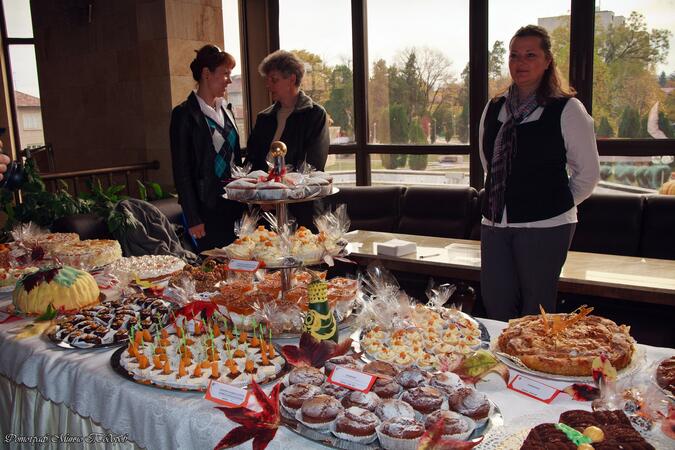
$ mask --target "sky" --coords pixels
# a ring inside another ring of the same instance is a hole
[[[440,50],[452,63],[451,68],[458,78],[469,57],[468,30],[469,0],[368,0],[368,42],[369,64],[381,58],[389,64],[397,60],[398,52],[411,47],[430,47]],[[350,0],[279,0],[280,16],[280,45],[286,49],[306,49],[321,56],[330,65],[352,61],[351,22]],[[537,22],[537,18],[569,14],[570,0],[491,0],[489,16],[489,46],[496,40],[507,42],[519,26]],[[668,74],[675,72],[675,0],[599,0],[595,3],[602,10],[608,10],[627,17],[633,9],[645,14],[648,28],[665,28],[672,31],[671,48],[667,63],[658,67],[658,72],[663,70]],[[34,51],[29,47],[17,46],[10,49],[13,75],[16,89],[39,97]],[[3,0],[9,37],[32,37],[29,0]],[[225,47],[240,63],[237,0],[223,0],[223,12]],[[241,74],[241,67],[239,63],[233,73]]]

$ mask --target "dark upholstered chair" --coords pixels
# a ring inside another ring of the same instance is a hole
[[[477,192],[474,188],[463,186],[431,187],[417,187],[406,187],[401,206],[401,215],[398,227],[399,233],[465,239],[469,237],[473,213],[477,199]]]
[[[478,193],[474,206],[472,213],[471,226],[469,233],[468,239],[475,240],[480,240],[481,234],[481,221],[482,219],[481,206],[485,193],[485,189],[481,189]]]
[[[340,192],[325,199],[330,205],[347,204],[347,211],[351,221],[351,230],[360,229],[365,230],[387,232],[395,232],[398,225],[400,210],[400,202],[405,188],[398,186],[375,186],[363,187],[340,187]]]
[[[78,214],[57,219],[51,227],[52,232],[75,233],[79,234],[81,240],[90,239],[112,239],[112,236],[109,232],[106,223],[100,218],[93,214]]]
[[[177,198],[172,197],[164,199],[152,201],[151,203],[161,211],[168,219],[171,223],[176,224],[182,224],[182,209],[179,203]]]
[[[675,196],[659,196],[655,195],[646,197],[644,208],[640,248],[640,256],[654,258],[675,259]]]
[[[578,223],[570,250],[576,251],[633,256],[639,255],[644,197],[636,195],[594,194],[582,203],[578,209]]]

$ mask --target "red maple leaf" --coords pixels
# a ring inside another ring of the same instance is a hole
[[[351,337],[337,344],[329,340],[320,341],[316,339],[308,332],[303,332],[300,339],[299,346],[285,345],[280,349],[289,364],[297,367],[304,366],[311,366],[317,368],[323,367],[324,363],[329,359],[334,357],[344,355],[351,347],[352,341]]]
[[[600,397],[600,390],[597,388],[587,384],[575,383],[563,389],[563,393],[564,392],[573,397],[574,400],[579,401],[590,401],[596,399]]]
[[[467,441],[443,438],[444,420],[438,420],[434,425],[425,432],[420,439],[417,450],[448,450],[452,449],[465,450],[471,449],[481,443],[484,437]]]
[[[175,316],[181,315],[185,317],[186,321],[192,320],[193,319],[201,315],[203,319],[208,321],[217,309],[217,305],[215,303],[208,301],[195,301],[188,304],[177,311],[174,317],[174,323],[175,321]]]
[[[279,407],[279,392],[281,384],[275,385],[269,397],[264,392],[257,383],[253,380],[251,385],[252,391],[262,410],[256,411],[242,407],[236,408],[216,407],[225,414],[227,418],[241,425],[234,428],[228,432],[214,448],[214,450],[229,448],[240,445],[253,438],[252,450],[263,450],[274,437],[281,422]]]
[[[29,292],[37,286],[41,282],[50,283],[56,275],[60,269],[60,267],[52,267],[54,268],[42,269],[37,272],[27,275],[23,277],[22,282],[26,291]]]

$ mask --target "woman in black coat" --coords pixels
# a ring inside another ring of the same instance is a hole
[[[231,177],[231,164],[241,165],[241,152],[238,133],[231,107],[224,98],[227,87],[231,82],[230,74],[235,65],[235,60],[231,55],[212,45],[206,45],[200,49],[190,66],[194,80],[198,82],[197,90],[191,93],[186,101],[174,108],[171,119],[170,134],[174,181],[190,234],[197,242],[199,251],[223,246],[234,240],[233,223],[241,214],[242,206],[237,203],[223,199],[224,186]]]

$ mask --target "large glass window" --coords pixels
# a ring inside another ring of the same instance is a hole
[[[604,156],[600,158],[600,169],[601,181],[593,192],[600,193],[628,193],[641,194],[648,193],[652,194],[660,190],[665,183],[670,180],[675,168],[675,158],[669,154],[664,156]]]
[[[507,89],[511,81],[508,66],[508,54],[510,40],[519,27],[530,24],[538,25],[546,29],[550,33],[552,44],[552,52],[558,69],[565,83],[569,78],[570,20],[570,0],[562,0],[539,2],[528,0],[513,0],[508,2],[500,1],[491,1],[489,6],[488,55],[488,93],[490,98]]]
[[[242,80],[242,69],[243,61],[241,55],[240,26],[238,0],[223,0],[222,4],[224,32],[224,50],[233,55],[237,63],[232,73],[232,83],[228,88],[228,100],[233,106],[233,110],[239,132],[242,147],[245,147],[248,134],[245,118],[247,116],[244,87]]]
[[[410,154],[371,154],[371,181],[373,185],[469,185],[469,155]]]
[[[368,0],[368,110],[369,142],[379,144],[460,144],[468,142],[469,106],[468,77],[469,45],[469,2],[465,0],[424,0],[411,3],[403,0]]]
[[[672,92],[675,87],[675,52],[669,49],[675,27],[675,19],[672,2],[665,2],[633,0],[604,0],[595,16],[595,47],[593,89],[593,114],[599,139],[620,138],[663,139],[675,137],[675,96]]]
[[[355,161],[355,154],[329,154],[326,164],[325,171],[329,173],[333,176],[333,184],[339,186],[352,186],[356,184]]]
[[[45,145],[42,127],[41,106],[35,52],[35,48],[32,42],[33,35],[30,5],[28,1],[22,0],[3,0],[2,4],[6,28],[9,59],[8,66],[11,71],[11,77],[13,84],[11,88],[15,106],[14,117],[18,134],[15,138],[17,142],[17,150]],[[18,44],[14,39],[22,39]]]
[[[279,40],[281,49],[292,51],[304,62],[306,71],[301,88],[315,101],[324,106],[329,116],[331,144],[345,144],[354,142],[354,117],[351,14],[350,0],[334,0],[318,3],[314,0],[279,0]]]

